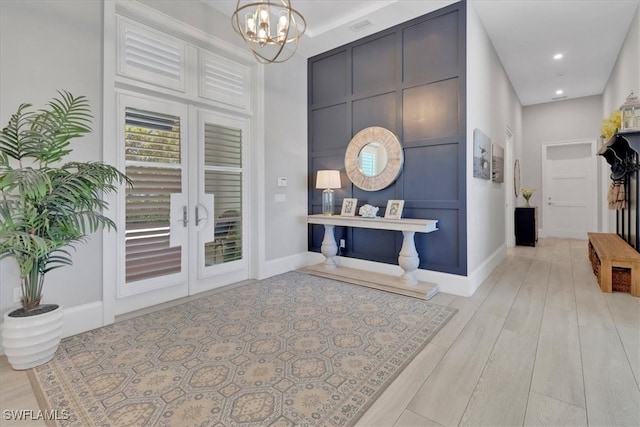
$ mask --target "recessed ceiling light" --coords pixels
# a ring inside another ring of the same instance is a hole
[[[553,57],[555,60],[559,60],[563,58],[563,54],[562,53],[558,53],[553,56]]]
[[[555,91],[556,95],[561,95],[563,94],[563,90],[561,89]]]

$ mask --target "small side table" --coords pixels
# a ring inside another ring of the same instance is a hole
[[[514,216],[515,226],[515,235],[516,245],[527,246],[535,246],[538,239],[537,212],[537,207],[516,207]]]

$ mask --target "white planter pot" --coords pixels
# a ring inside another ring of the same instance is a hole
[[[46,313],[23,317],[11,317],[9,312],[4,315],[4,319],[2,335],[2,343],[9,362],[15,370],[29,369],[47,362],[51,360],[58,347],[62,337],[63,315],[63,309],[59,306],[57,308]]]

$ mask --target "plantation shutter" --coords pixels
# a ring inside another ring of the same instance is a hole
[[[145,26],[120,18],[118,22],[119,32],[118,53],[117,57],[118,65],[118,73],[123,76],[129,77],[183,92],[185,91],[185,59],[186,43]]]
[[[363,149],[360,155],[361,169],[364,174],[368,176],[377,176],[376,169],[376,155],[374,151],[366,151]]]
[[[181,271],[181,246],[170,247],[170,199],[172,193],[180,193],[182,189],[180,117],[130,108],[125,108],[125,149],[126,173],[134,182],[133,188],[129,188],[126,193],[126,230],[125,234],[126,252],[126,283]]]
[[[243,255],[242,238],[242,197],[243,187],[242,164],[242,131],[238,129],[207,123],[204,130],[204,162],[205,166],[204,179],[205,193],[214,195],[215,204],[214,209],[215,222],[214,241],[205,244],[205,265],[221,264],[242,259]]]
[[[243,65],[217,54],[201,50],[200,53],[200,82],[199,95],[204,98],[236,106],[245,109],[249,109],[250,99],[249,83],[250,79],[249,67]]]

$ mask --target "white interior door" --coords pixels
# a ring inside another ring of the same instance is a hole
[[[551,144],[544,144],[542,152],[543,178],[542,211],[543,235],[547,237],[556,237],[582,239],[587,239],[587,232],[595,230],[597,226],[596,207],[596,169],[595,142],[591,141],[574,142]]]
[[[194,225],[192,229],[190,257],[193,261],[190,265],[190,293],[193,294],[243,280],[248,279],[247,223],[246,219],[247,193],[247,179],[245,179],[245,160],[243,155],[246,151],[249,125],[248,119],[192,108],[192,117],[198,120],[191,128],[198,133],[192,137],[197,141],[197,156],[193,156],[191,163],[192,169],[198,171],[197,185],[193,185],[191,197],[198,201],[194,208]]]
[[[115,314],[125,313],[246,279],[248,275],[248,263],[245,250],[246,223],[244,209],[247,192],[244,176],[243,161],[244,145],[247,139],[248,120],[204,111],[178,103],[130,94],[120,94],[119,101],[121,147],[125,172],[133,181],[133,187],[121,196],[123,209],[119,218],[119,268],[115,307]]]
[[[188,245],[189,209],[188,190],[189,186],[188,167],[188,106],[140,96],[120,94],[118,98],[118,134],[120,139],[119,148],[125,172],[133,182],[133,186],[121,195],[121,211],[118,222],[119,243],[118,248],[118,273],[115,314],[120,314],[188,295]]]

